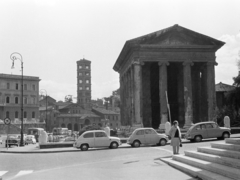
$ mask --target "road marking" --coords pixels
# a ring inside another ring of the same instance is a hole
[[[23,171],[20,171],[16,176],[16,177],[24,175],[29,174],[33,172],[33,170],[27,170]]]
[[[172,154],[172,151],[158,147],[151,147],[158,150],[162,150],[168,152]]]
[[[8,172],[9,171],[0,171],[0,176],[1,176]]]

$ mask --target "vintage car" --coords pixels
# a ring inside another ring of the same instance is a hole
[[[140,147],[141,144],[150,145],[158,145],[165,146],[168,141],[169,140],[167,135],[163,134],[160,134],[156,132],[153,128],[138,128],[137,130],[136,128],[128,139],[127,142],[127,144],[129,144],[133,147]]]
[[[34,135],[27,135],[25,140],[27,144],[36,144],[36,140]]]
[[[212,121],[206,121],[208,122],[203,122],[197,123],[191,126],[185,135],[185,137],[186,139],[191,141],[192,142],[198,142],[202,141],[202,139],[214,138],[221,139],[229,138],[231,134],[231,129],[229,128],[223,127],[219,127],[217,123]]]
[[[5,141],[5,147],[18,146],[20,145],[20,138],[19,140],[18,135],[8,135]]]
[[[106,132],[102,130],[93,130],[91,131],[87,131],[82,134],[75,142],[74,145],[76,148],[80,148],[82,151],[86,151],[90,148],[108,147],[113,149],[118,148],[119,145],[121,145],[121,142],[119,138],[115,137],[107,136]]]

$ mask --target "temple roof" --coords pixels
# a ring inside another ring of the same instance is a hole
[[[219,48],[225,44],[224,42],[215,39],[210,37],[188,29],[183,27],[176,24],[177,25],[172,26],[168,28],[157,31],[137,38],[133,39],[127,41],[127,43],[141,44],[150,44],[167,45],[171,45],[175,46],[175,45],[179,46],[190,45],[210,45],[219,46]]]
[[[227,92],[232,90],[236,87],[231,85],[230,85],[222,83],[221,81],[220,83],[216,84],[215,87],[215,91],[218,92]]]
[[[184,48],[208,48],[212,50],[212,51],[216,51],[224,45],[225,43],[216,39],[210,37],[191,30],[183,27],[176,24],[172,26],[152,33],[135,38],[127,41],[126,42],[113,68],[116,72],[119,68],[121,64],[121,62],[125,60],[127,55],[136,48],[138,50],[143,47],[160,48],[179,48],[177,49]]]

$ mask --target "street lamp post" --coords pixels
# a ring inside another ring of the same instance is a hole
[[[46,132],[47,130],[47,91],[44,89],[39,90],[41,91],[45,91],[46,97],[45,101],[46,99],[46,112],[45,110],[46,118],[45,122],[46,124]]]
[[[23,59],[21,54],[17,52],[15,52],[10,55],[10,59],[13,61],[12,64],[12,68],[14,68],[14,61],[16,60],[20,60],[21,62],[21,71],[22,75],[21,78],[21,133],[20,146],[24,146],[23,137]]]

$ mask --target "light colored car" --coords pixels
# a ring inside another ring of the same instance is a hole
[[[202,141],[202,139],[215,138],[222,139],[229,138],[231,134],[231,129],[224,127],[219,127],[217,123],[212,121],[206,121],[208,122],[203,122],[197,123],[190,127],[185,136],[186,139],[191,141],[192,143],[193,141],[198,142]]]
[[[137,128],[139,129],[135,129],[129,138],[128,137],[127,143],[131,145],[133,147],[140,147],[141,144],[151,145],[149,144],[155,145],[159,145],[163,146],[167,144],[168,140],[169,140],[167,135],[163,134],[160,134],[156,132],[153,128]]]
[[[20,140],[17,135],[8,135],[5,141],[5,147],[18,146],[20,145]]]
[[[107,147],[108,147],[113,149],[118,148],[119,145],[121,145],[121,142],[119,138],[115,137],[107,136],[107,134],[102,130],[94,130],[90,131],[87,131],[82,134],[75,142],[74,145],[76,148],[80,148],[83,151],[87,151],[89,147],[90,148]]]
[[[26,141],[25,139],[26,143],[31,144],[36,144],[36,140],[34,135],[27,135],[26,137]]]

